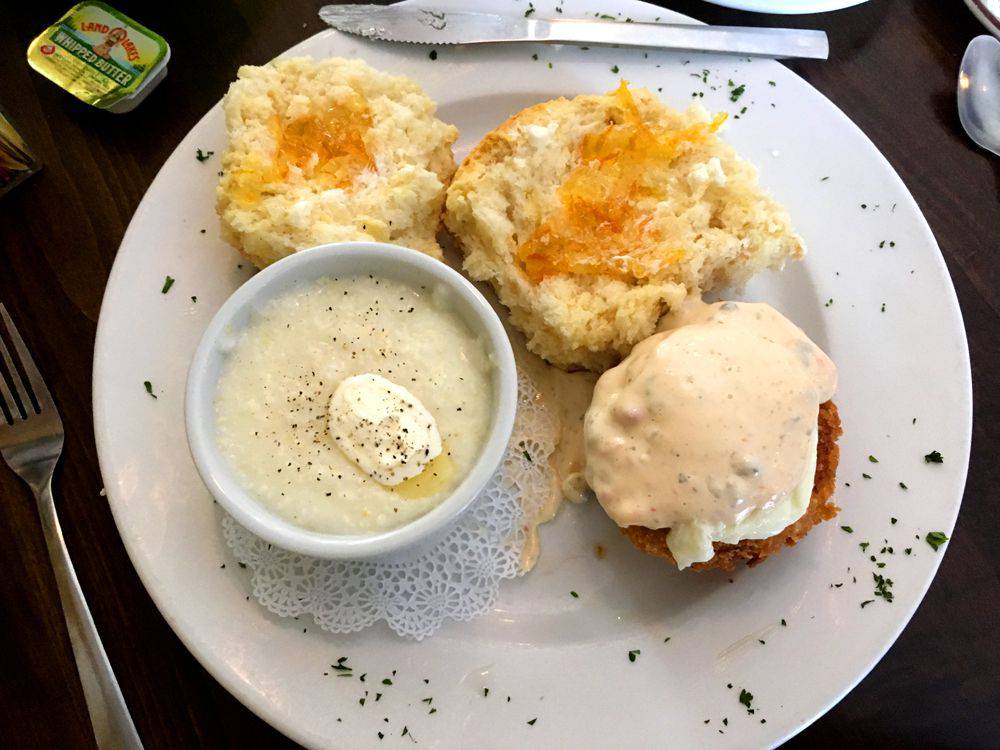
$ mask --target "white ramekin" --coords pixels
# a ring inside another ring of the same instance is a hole
[[[290,255],[258,273],[237,290],[217,312],[202,337],[189,370],[186,394],[186,426],[190,449],[200,475],[216,500],[244,527],[278,547],[316,557],[335,559],[378,557],[434,538],[464,511],[498,469],[511,436],[517,401],[517,375],[511,346],[499,318],[479,291],[467,280],[445,264],[416,251],[384,243],[350,242],[324,245]],[[338,535],[316,532],[297,526],[260,504],[241,484],[235,471],[219,450],[215,434],[215,389],[226,358],[226,347],[251,320],[254,311],[273,298],[327,276],[347,276],[356,274],[371,274],[415,284],[433,284],[451,291],[453,309],[483,341],[494,364],[493,414],[489,434],[474,466],[450,496],[424,515],[394,530],[358,535]]]

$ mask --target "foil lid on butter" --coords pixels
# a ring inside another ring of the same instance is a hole
[[[165,76],[171,49],[163,38],[102,2],[88,1],[79,3],[34,40],[29,47],[27,60],[34,69],[86,103],[113,112],[125,112],[134,108]]]

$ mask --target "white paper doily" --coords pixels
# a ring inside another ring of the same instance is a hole
[[[379,561],[337,561],[312,558],[274,547],[243,528],[227,514],[222,521],[223,535],[237,560],[251,570],[252,596],[270,611],[284,617],[311,615],[318,626],[335,633],[356,632],[383,619],[395,633],[419,640],[436,631],[447,618],[465,622],[488,611],[495,602],[501,580],[518,576],[520,558],[528,533],[523,519],[533,517],[552,490],[548,459],[556,444],[555,424],[540,403],[531,381],[521,372],[518,381],[518,408],[511,441],[500,469],[468,509],[433,547],[416,553],[405,551]]]

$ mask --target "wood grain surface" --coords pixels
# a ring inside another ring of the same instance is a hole
[[[0,22],[0,100],[45,164],[43,171],[0,200],[0,298],[18,322],[58,402],[66,428],[66,448],[57,479],[57,500],[69,548],[101,634],[146,748],[293,746],[222,689],[188,653],[155,608],[126,556],[101,488],[92,428],[90,366],[102,294],[122,235],[145,189],[182,136],[222,94],[241,63],[262,63],[322,27],[315,14],[320,2],[228,0],[207,3],[113,1],[117,7],[168,38],[174,52],[166,80],[135,112],[116,116],[89,109],[28,68],[24,54],[31,39],[66,10],[71,0],[5,3]],[[828,62],[790,65],[846,112],[886,155],[918,200],[942,248],[961,302],[972,355],[975,413],[972,460],[963,509],[939,574],[912,622],[878,667],[836,707],[788,745],[792,747],[984,748],[1000,746],[1000,676],[997,500],[1000,489],[1000,357],[997,328],[1000,317],[1000,161],[978,150],[963,136],[955,110],[954,86],[958,64],[968,40],[983,31],[959,0],[878,0],[831,14],[793,17],[761,16],[722,9],[695,0],[662,3],[710,23],[808,26],[828,31],[833,55]],[[0,654],[0,746],[35,748],[89,747],[93,744],[32,497],[15,476],[0,465]]]

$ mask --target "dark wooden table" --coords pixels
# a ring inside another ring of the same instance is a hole
[[[23,56],[31,39],[65,10],[71,0],[7,3],[0,24],[0,98],[46,165],[42,172],[0,200],[0,297],[20,324],[59,404],[68,433],[57,493],[68,547],[146,748],[217,747],[287,747],[292,744],[244,708],[198,665],[157,612],[126,555],[103,497],[91,423],[91,360],[101,298],[122,234],[151,179],[183,135],[221,95],[241,63],[260,64],[320,28],[315,2],[144,3],[114,0],[118,7],[166,37],[174,49],[169,75],[159,89],[131,115],[110,115],[90,110],[29,69]],[[976,419],[965,504],[936,582],[905,632],[873,672],[833,710],[789,745],[796,747],[997,747],[1000,743],[1000,673],[997,499],[1000,488],[1000,355],[997,330],[1000,325],[1000,161],[974,148],[962,134],[955,110],[954,89],[957,67],[968,40],[983,31],[959,0],[879,0],[828,15],[769,18],[725,10],[693,0],[663,3],[710,23],[809,26],[827,30],[833,51],[831,61],[791,66],[841,107],[875,142],[910,187],[937,237],[958,291],[971,347]],[[13,474],[0,465],[0,654],[0,744],[6,747],[89,747],[93,743],[32,498]]]

